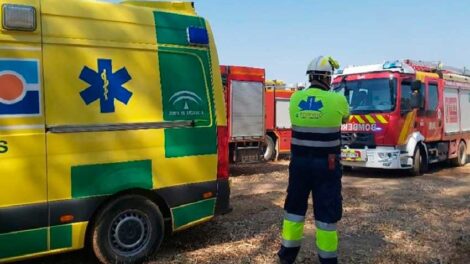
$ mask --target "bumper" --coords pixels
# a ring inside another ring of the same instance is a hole
[[[221,179],[217,180],[217,195],[215,211],[215,215],[219,215],[228,213],[232,211],[232,207],[230,205],[230,183],[228,179]]]
[[[410,158],[407,153],[403,153],[399,150],[394,148],[377,148],[375,149],[343,149],[342,154],[342,163],[344,166],[359,167],[368,168],[391,169],[408,169],[412,168],[413,161],[411,156]],[[356,153],[356,157],[351,158],[350,153]]]

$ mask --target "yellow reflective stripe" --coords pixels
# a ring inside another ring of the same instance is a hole
[[[327,231],[317,228],[316,233],[316,244],[318,248],[319,249],[324,252],[336,252],[338,247],[338,236],[336,231]]]
[[[284,220],[283,222],[282,239],[292,241],[301,240],[303,237],[304,222],[295,222],[287,220]]]
[[[398,144],[400,145],[404,144],[409,134],[410,128],[411,130],[411,125],[414,123],[416,111],[414,111],[409,113],[408,113],[404,123],[399,137]]]
[[[366,118],[370,124],[375,124],[376,122],[374,118],[370,115],[365,115]]]
[[[356,120],[361,124],[364,124],[365,122],[362,118],[361,116],[357,115],[355,115]]]
[[[377,114],[376,117],[380,123],[384,124],[388,124],[388,122],[384,117],[383,115]]]
[[[349,118],[349,122],[350,122],[354,119],[354,115],[350,115]]]

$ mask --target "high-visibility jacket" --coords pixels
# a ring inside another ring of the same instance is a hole
[[[349,116],[349,106],[345,96],[340,94],[313,87],[307,89],[295,92],[292,96],[290,102],[290,115],[292,126],[292,141],[291,151],[293,155],[308,155],[320,157],[326,157],[330,154],[340,154],[341,138],[340,128],[343,120]]]

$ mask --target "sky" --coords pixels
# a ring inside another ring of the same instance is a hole
[[[339,61],[342,66],[382,63],[387,60],[411,58],[416,60],[435,61],[442,61],[445,65],[459,67],[470,66],[470,1],[464,0],[323,0],[194,0],[198,14],[209,20],[213,29],[221,64],[260,67],[266,69],[267,78],[282,80],[288,83],[306,82],[305,73],[307,66],[312,59],[320,55],[330,55]]]

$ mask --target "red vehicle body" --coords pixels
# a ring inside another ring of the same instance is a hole
[[[264,154],[264,159],[267,160],[277,159],[279,154],[286,154],[290,153],[291,135],[291,126],[289,114],[289,106],[290,98],[295,91],[289,90],[280,90],[273,87],[266,89],[265,111],[266,113],[266,148]]]
[[[290,125],[290,120],[288,114],[288,106],[290,97],[294,91],[284,90],[278,90],[274,88],[265,89],[265,70],[260,68],[236,66],[221,66],[221,71],[225,92],[227,111],[227,119],[228,125],[226,133],[229,144],[229,158],[231,162],[238,163],[265,161],[276,159],[279,154],[290,153],[290,140],[291,136]]]
[[[470,118],[464,118],[465,113],[470,113],[470,78],[465,71],[460,71],[453,68],[443,68],[431,63],[418,62],[407,60],[406,61],[346,68],[343,72],[335,77],[333,84],[336,91],[344,93],[348,99],[351,107],[351,115],[348,123],[342,126],[342,161],[345,166],[391,169],[409,169],[415,174],[420,174],[426,171],[428,164],[449,160],[458,165],[462,166],[466,163],[467,155],[467,147],[470,142]]]

